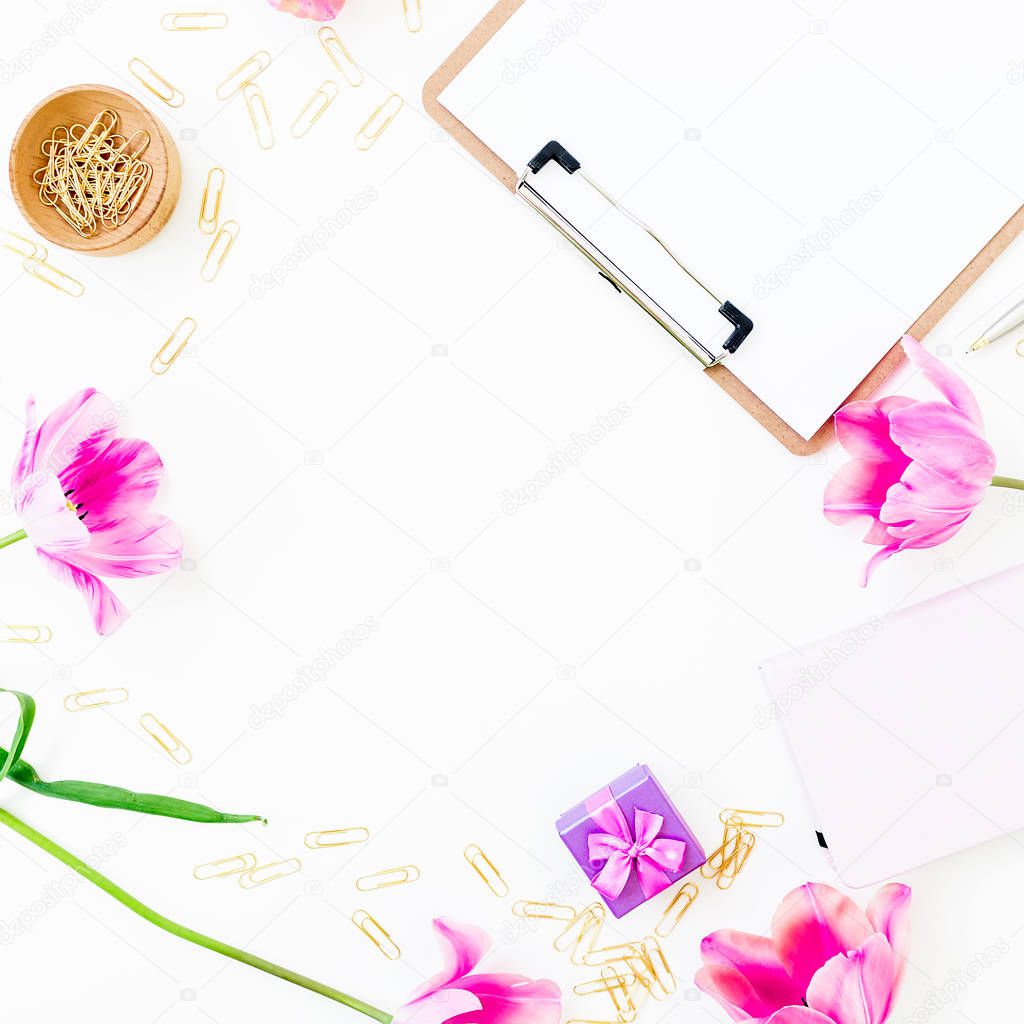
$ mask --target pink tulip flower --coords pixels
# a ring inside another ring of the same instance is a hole
[[[910,888],[900,884],[887,884],[873,897],[866,914],[851,900],[828,885],[809,883],[791,892],[780,905],[773,918],[770,937],[725,930],[707,936],[700,947],[704,966],[696,975],[695,985],[718,1001],[734,1021],[751,1021],[757,1024],[882,1024],[890,1015],[901,980],[909,945]]]
[[[909,360],[939,392],[943,400],[921,401],[901,396],[849,403],[835,414],[836,439],[853,458],[840,469],[826,488],[823,510],[829,521],[838,525],[864,515],[872,520],[864,542],[879,547],[864,569],[861,585],[866,585],[877,566],[901,550],[934,547],[954,536],[994,482],[995,454],[984,436],[981,412],[967,384],[907,335],[901,343]],[[1020,482],[998,477],[995,482],[1002,486],[1017,486]]]
[[[344,5],[345,0],[268,0],[271,6],[284,13],[290,13],[300,18],[318,21],[329,21],[334,19]]]
[[[444,956],[444,969],[419,987],[394,1016],[394,1024],[443,1024],[447,1022],[482,1024],[558,1024],[561,1014],[561,995],[557,984],[547,980],[534,981],[520,975],[506,974],[470,974],[490,948],[490,939],[479,929],[440,918],[433,921]]]
[[[163,463],[148,442],[116,437],[117,413],[111,401],[91,388],[79,392],[35,427],[35,399],[28,399],[24,443],[12,476],[15,509],[23,529],[0,540],[0,547],[27,538],[35,546],[41,562],[59,579],[77,588],[86,599],[98,634],[112,633],[127,617],[127,610],[99,577],[139,577],[165,572],[180,564],[183,537],[173,521],[149,511],[163,473]]]

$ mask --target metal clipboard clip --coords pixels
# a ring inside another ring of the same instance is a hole
[[[614,198],[583,172],[581,163],[557,141],[551,141],[531,160],[517,182],[516,191],[534,209],[594,264],[602,276],[641,307],[706,368],[717,365],[728,355],[736,351],[753,329],[753,321],[731,302],[722,300],[681,261],[664,241],[646,224],[618,203]],[[578,226],[562,213],[531,184],[531,179],[553,160],[569,175],[576,175],[620,213],[653,239],[690,279],[714,301],[722,317],[733,327],[720,352],[716,352],[689,331],[639,284],[624,271]]]

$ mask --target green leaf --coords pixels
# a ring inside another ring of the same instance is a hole
[[[92,805],[205,823],[240,823],[266,820],[258,815],[225,814],[205,805],[161,795],[134,792],[120,787],[75,780],[48,782],[42,779],[31,765],[20,758],[35,718],[35,702],[31,696],[17,691],[0,688],[0,693],[11,693],[19,702],[19,717],[10,751],[0,748],[3,766],[0,770],[0,781],[7,778],[30,790],[46,796]]]

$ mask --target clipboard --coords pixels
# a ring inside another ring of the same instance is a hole
[[[425,111],[489,172],[514,194],[520,179],[520,173],[502,159],[440,102],[440,95],[527,0],[500,0],[430,77],[422,90]],[[906,331],[921,341],[981,275],[1024,229],[1024,207],[1020,207],[909,327]],[[809,439],[804,439],[723,364],[709,366],[704,372],[793,454],[804,456],[810,455],[829,445],[834,435],[831,418]],[[897,337],[892,347],[847,397],[846,402],[869,398],[902,365],[904,358]]]

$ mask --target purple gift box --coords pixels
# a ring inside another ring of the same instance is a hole
[[[699,867],[707,861],[701,845],[648,767],[641,764],[628,771],[590,797],[563,814],[555,824],[560,836],[572,855],[615,917],[619,918]]]

